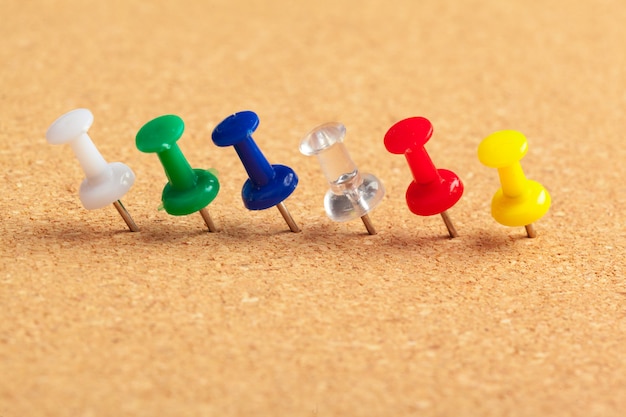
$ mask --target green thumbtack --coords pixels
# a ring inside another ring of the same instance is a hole
[[[168,181],[163,190],[162,195],[163,206],[168,214],[178,216],[191,214],[198,211],[203,218],[210,232],[216,232],[217,230],[207,210],[206,206],[214,200],[219,190],[219,183],[217,177],[211,172],[201,169],[192,169],[176,142],[181,137],[184,130],[184,121],[176,115],[165,115],[156,118],[144,125],[136,135],[136,146],[140,152],[157,154],[164,168]]]

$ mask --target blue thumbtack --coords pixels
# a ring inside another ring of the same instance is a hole
[[[300,229],[285,206],[283,202],[295,189],[298,183],[298,178],[295,172],[289,167],[277,164],[271,165],[262,153],[251,136],[259,124],[258,115],[251,111],[243,111],[231,115],[221,122],[214,130],[212,134],[212,140],[216,145],[221,147],[234,146],[237,153],[248,174],[249,178],[244,184],[242,190],[242,197],[245,207],[251,210],[262,210],[276,206],[285,220],[292,232],[300,232]]]

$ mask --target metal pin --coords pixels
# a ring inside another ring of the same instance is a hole
[[[136,224],[129,213],[124,206],[121,201],[122,200],[118,200],[114,202],[113,201],[114,208],[115,207],[129,228],[131,232],[138,232],[139,230],[138,226]]]
[[[206,208],[202,208],[204,209],[199,210],[199,212],[204,221],[207,226],[209,231],[214,233],[218,231],[213,221],[212,220],[208,211]]]
[[[367,230],[370,235],[374,235],[378,233],[377,232],[374,227],[373,224],[370,219],[368,213],[361,217],[361,218]]]
[[[287,209],[284,203],[285,202],[281,202],[276,205],[276,206],[285,220],[289,227],[292,232],[296,233],[301,232],[301,230],[295,222],[293,218]]]
[[[536,231],[532,223],[528,225],[526,225],[525,228],[527,233],[527,237],[530,238],[535,238],[537,235]]]
[[[449,234],[451,238],[455,238],[459,236],[447,212],[448,211],[444,211],[440,213],[443,220],[448,230]]]

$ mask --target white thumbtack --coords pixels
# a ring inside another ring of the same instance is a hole
[[[134,183],[135,175],[127,165],[119,162],[107,163],[95,146],[87,132],[94,120],[93,114],[87,109],[76,109],[61,116],[50,126],[46,134],[47,141],[51,144],[61,144],[68,143],[74,152],[86,176],[80,186],[79,197],[86,210],[98,209],[113,204],[120,214],[132,232],[137,232],[139,229],[120,200]]]

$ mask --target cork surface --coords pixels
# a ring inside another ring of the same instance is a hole
[[[0,202],[0,416],[623,416],[626,405],[625,165],[626,3],[616,0],[588,1],[416,1],[322,0],[308,2],[249,0],[111,1],[5,0],[0,6],[0,161],[4,189]],[[299,140],[313,127],[335,120],[347,127],[346,146],[360,169],[382,179],[388,194],[370,216],[379,233],[370,237],[359,220],[336,224],[326,217],[322,203],[328,185],[315,158],[299,154]],[[218,169],[222,190],[208,209],[220,232],[208,234],[198,213],[177,218],[157,209],[166,178],[157,156],[138,152],[134,137],[143,124],[161,114],[178,114],[187,126],[179,145],[193,167]],[[435,133],[426,147],[436,166],[456,171],[466,186],[464,197],[448,212],[461,237],[449,240],[441,217],[418,217],[408,211],[403,195],[412,178],[404,157],[387,153],[381,140],[392,123],[410,116],[428,117]],[[524,229],[503,227],[490,217],[490,199],[499,187],[497,171],[480,165],[475,152],[483,137],[502,129],[517,129],[527,136],[530,150],[521,163],[527,176],[546,186],[554,200],[548,214],[536,223],[537,239],[525,238]],[[213,146],[211,130],[230,113],[253,109],[262,120],[254,138],[271,162],[292,166],[301,182],[286,204],[303,232],[291,233],[276,208],[251,213],[243,207],[240,192],[246,173],[233,149]],[[138,176],[134,185],[122,200],[142,231],[130,234],[113,206],[87,212],[77,195],[84,174],[68,145],[47,145],[44,132],[59,115],[78,107],[90,108],[96,120],[88,133],[106,160],[127,163]]]

